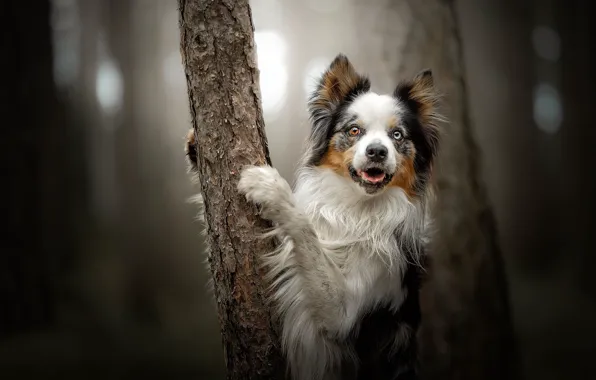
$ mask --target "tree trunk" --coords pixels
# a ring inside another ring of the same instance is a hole
[[[407,78],[422,67],[432,68],[439,89],[444,95],[444,108],[449,120],[435,170],[438,203],[433,211],[436,229],[430,252],[432,265],[429,269],[429,280],[422,293],[423,324],[421,329],[422,363],[423,378],[428,379],[494,380],[513,379],[516,375],[516,359],[508,301],[508,290],[501,256],[497,241],[494,217],[480,175],[480,153],[476,145],[468,112],[461,38],[453,1],[437,0],[427,1],[403,0],[392,3],[402,14],[411,14],[404,43],[401,47],[401,65],[395,74],[395,78]]]
[[[229,379],[280,379],[284,377],[285,367],[278,347],[276,334],[265,298],[265,289],[258,259],[259,254],[273,249],[273,243],[258,238],[268,224],[257,216],[256,208],[248,204],[236,189],[239,173],[244,165],[261,165],[270,163],[263,122],[251,13],[248,0],[179,0],[181,40],[181,52],[186,73],[192,122],[195,133],[199,179],[204,202],[207,242],[210,252],[209,258],[222,334],[227,370]]]

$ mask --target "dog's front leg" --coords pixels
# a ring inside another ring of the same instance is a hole
[[[297,271],[303,278],[302,284],[312,306],[313,317],[321,324],[321,329],[328,333],[333,333],[339,329],[339,325],[345,318],[343,275],[322,248],[315,230],[308,217],[295,206],[292,190],[286,180],[272,166],[252,166],[243,170],[238,186],[240,192],[246,195],[247,199],[261,206],[261,215],[265,218],[272,221],[281,232],[290,238],[294,245],[294,254],[297,265]]]
[[[310,220],[295,205],[293,194],[289,185],[279,174],[276,169],[268,166],[246,168],[242,173],[238,188],[249,200],[261,206],[261,216],[274,222],[277,234],[283,241],[281,249],[266,259],[270,273],[277,281],[278,286],[273,294],[274,301],[283,319],[283,345],[294,380],[335,380],[340,378],[340,363],[345,353],[338,340],[345,331],[346,314],[344,305],[345,289],[343,276],[328,255],[321,247],[317,234]]]

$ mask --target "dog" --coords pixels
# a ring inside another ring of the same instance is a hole
[[[421,320],[419,293],[425,268],[425,246],[430,224],[429,208],[433,197],[431,178],[433,163],[438,152],[443,118],[439,113],[439,96],[434,86],[432,72],[424,69],[412,79],[399,83],[391,95],[373,93],[368,76],[358,73],[345,55],[339,53],[321,76],[308,101],[311,128],[293,187],[271,166],[249,166],[241,171],[238,189],[249,201],[258,205],[262,217],[271,221],[273,228],[269,235],[277,240],[277,249],[263,256],[271,289],[271,300],[280,319],[282,346],[293,380],[381,379],[418,380],[418,348],[416,336]],[[192,162],[190,142],[188,152]]]

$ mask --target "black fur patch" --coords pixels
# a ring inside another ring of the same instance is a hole
[[[422,126],[421,125],[418,118],[415,113],[408,109],[402,117],[402,122],[408,131],[408,137],[413,143],[416,150],[416,153],[414,157],[414,169],[416,173],[415,191],[422,191],[424,188],[427,182],[433,160],[436,153],[436,149],[429,141]]]
[[[415,191],[423,191],[429,176],[431,167],[438,150],[438,128],[434,125],[423,125],[420,115],[422,107],[434,107],[434,104],[421,104],[413,95],[413,90],[416,84],[411,81],[406,81],[399,84],[394,91],[394,97],[400,101],[406,108],[406,112],[402,117],[402,122],[408,131],[409,139],[413,142],[416,149],[416,155],[414,161],[414,168],[417,175],[417,179],[415,185]],[[417,78],[431,76],[430,70],[425,70],[416,76]]]
[[[418,265],[408,264],[402,280],[401,286],[407,291],[407,295],[398,311],[394,312],[386,307],[375,310],[364,318],[355,341],[355,349],[360,363],[356,379],[361,380],[369,379],[382,380],[418,380],[418,344],[416,334],[421,322],[419,291],[422,283],[422,270]],[[396,350],[392,352],[392,347],[399,332],[405,325],[411,331],[406,340],[400,342]]]

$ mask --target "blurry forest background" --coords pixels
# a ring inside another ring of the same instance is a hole
[[[127,379],[141,377],[224,379],[223,358],[215,308],[207,292],[200,225],[193,221],[196,209],[185,201],[194,191],[186,173],[183,141],[190,122],[186,84],[179,51],[178,13],[175,0],[52,0],[50,9],[6,2],[1,6],[7,58],[1,63],[9,88],[35,88],[37,102],[10,106],[22,119],[5,125],[2,172],[36,185],[24,189],[9,185],[6,218],[28,218],[11,224],[28,229],[6,231],[0,265],[0,377],[7,380],[33,376]],[[594,159],[592,119],[595,26],[586,1],[534,0],[459,0],[457,6],[462,35],[473,126],[482,152],[482,174],[495,210],[510,289],[514,325],[525,379],[567,379],[596,372],[596,289],[591,269],[596,266],[596,247],[592,226],[593,204],[586,202],[594,192],[588,165]],[[252,0],[266,126],[272,162],[290,179],[308,129],[305,101],[315,78],[338,52],[346,53],[358,68],[369,73],[378,91],[391,91],[397,82],[398,48],[407,36],[402,34],[405,9],[397,9],[391,0]],[[10,207],[13,200],[31,199],[29,215],[16,214]],[[2,91],[3,106],[11,105],[12,94]]]

